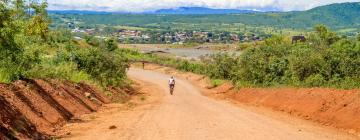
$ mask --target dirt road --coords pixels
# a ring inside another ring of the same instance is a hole
[[[152,94],[148,99],[152,102],[130,110],[115,110],[111,112],[101,112],[97,114],[95,119],[85,123],[71,124],[65,128],[72,132],[70,136],[63,139],[113,139],[136,140],[235,140],[243,139],[250,140],[289,140],[287,139],[297,140],[350,139],[356,139],[355,137],[330,129],[317,126],[307,123],[303,124],[301,121],[281,120],[261,114],[251,110],[242,108],[226,102],[216,100],[203,96],[196,87],[185,80],[177,79],[174,95],[168,95],[167,79],[171,76],[150,71],[146,71],[137,69],[130,69],[129,76],[133,79],[142,82]],[[109,129],[109,126],[116,126],[116,129]]]

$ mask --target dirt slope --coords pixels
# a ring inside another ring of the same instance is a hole
[[[233,93],[229,92],[225,94],[231,98],[246,104],[258,106],[264,106],[275,110],[284,112],[304,119],[313,121],[326,126],[332,126],[353,134],[360,131],[360,92],[357,90],[341,90],[317,88],[303,89],[290,88],[268,89],[250,89],[241,89]]]
[[[53,80],[28,80],[24,81],[18,81],[12,84],[7,85],[3,84],[0,85],[0,140],[13,139],[47,139],[54,135],[57,128],[70,121],[75,121],[76,117],[98,110],[99,107],[105,103],[109,103],[111,101],[108,99],[95,88],[85,84],[76,84],[68,82],[64,82]]]
[[[168,140],[201,139],[212,140],[225,139],[229,140],[248,139],[265,139],[269,140],[292,139],[307,140],[314,139],[318,140],[327,139],[337,139],[341,140],[352,139],[357,139],[357,138],[331,129],[314,126],[310,124],[295,120],[281,120],[255,112],[245,108],[240,108],[232,104],[208,98],[202,95],[196,86],[195,88],[188,80],[177,79],[177,85],[175,89],[175,95],[172,96],[168,94],[167,80],[170,76],[164,74],[136,69],[131,69],[129,73],[130,77],[138,81],[142,81],[151,94],[156,97],[161,96],[158,101],[148,105],[138,107],[132,110],[126,110],[116,109],[110,112],[95,114],[98,118],[94,121],[78,124],[73,124],[65,128],[68,131],[72,132],[73,136],[65,137],[65,139],[115,139],[138,140]]]

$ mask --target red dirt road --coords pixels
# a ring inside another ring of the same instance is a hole
[[[150,95],[147,100],[147,104],[141,105],[131,110],[125,110],[113,109],[111,112],[102,112],[95,114],[96,119],[83,123],[77,123],[68,125],[65,129],[71,132],[71,136],[63,138],[66,139],[113,139],[136,140],[215,140],[223,139],[230,140],[246,139],[249,140],[261,140],[265,139],[270,140],[286,140],[290,139],[295,140],[345,140],[358,139],[358,138],[335,130],[312,125],[311,123],[302,123],[302,121],[282,120],[253,111],[249,109],[240,107],[224,101],[220,101],[203,96],[198,89],[187,80],[177,79],[177,83],[173,97],[168,92],[167,79],[171,76],[155,72],[137,69],[130,69],[129,76],[142,84]],[[111,125],[117,127],[114,129],[109,129]],[[115,109],[118,105],[109,105]]]

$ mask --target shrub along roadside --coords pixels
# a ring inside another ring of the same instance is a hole
[[[151,55],[140,54],[139,52],[128,50],[121,50],[116,53],[121,54],[133,60],[144,60],[163,65],[172,67],[181,70],[206,75],[213,79],[218,79],[229,80],[239,87],[263,87],[282,86],[305,87],[326,87],[347,89],[356,88],[360,88],[360,41],[350,38],[343,38],[337,37],[335,33],[330,32],[325,26],[316,27],[316,32],[312,33],[313,38],[309,38],[308,42],[296,44],[291,44],[283,40],[281,36],[276,36],[266,41],[265,45],[258,47],[247,48],[240,56],[231,56],[227,54],[219,54],[211,56],[209,59],[205,59],[200,62],[173,58],[167,58]]]
[[[102,50],[98,48],[90,48],[85,50],[76,52],[75,55],[73,62],[77,64],[78,68],[79,69],[89,74],[94,80],[99,81],[102,86],[120,86],[125,79],[126,77],[126,69],[128,65],[128,61],[122,57],[121,56],[117,57],[116,57],[110,53]]]
[[[112,87],[121,86],[126,84],[126,69],[129,64],[128,60],[124,57],[116,55],[116,57],[114,52],[106,50],[102,48],[95,47],[85,48],[80,47],[75,44],[71,44],[70,46],[64,46],[60,48],[57,48],[54,54],[47,55],[43,55],[40,63],[35,67],[31,69],[27,72],[27,78],[45,78],[60,79],[69,80],[75,82],[80,82],[84,81],[88,83],[95,83],[105,87],[114,86]]]
[[[102,40],[97,40],[93,37],[87,40],[88,43],[73,40],[73,37],[69,31],[62,29],[49,29],[50,22],[46,10],[47,2],[38,3],[34,1],[27,5],[21,0],[9,0],[0,3],[0,83],[10,83],[16,80],[37,78],[48,79],[60,79],[78,82],[85,81],[99,84],[104,87],[113,86],[120,86],[124,84],[126,79],[126,75],[125,70],[128,65],[128,61],[122,56],[115,56],[114,52],[117,48],[117,43],[114,39]],[[35,12],[29,14],[26,11],[30,9]]]

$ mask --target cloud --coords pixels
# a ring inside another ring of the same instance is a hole
[[[310,9],[317,6],[329,4],[333,3],[348,2],[359,2],[360,0],[304,0],[300,1],[290,0],[75,0],[48,0],[50,10],[83,10],[106,11],[131,12],[137,12],[152,11],[162,9],[166,9],[182,7],[203,7],[219,9],[245,9],[272,10],[276,9],[277,10],[287,11],[296,10],[305,10]]]

